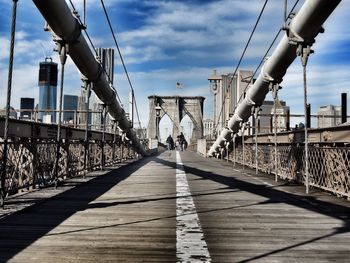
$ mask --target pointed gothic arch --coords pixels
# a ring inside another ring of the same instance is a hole
[[[153,95],[148,97],[149,101],[149,122],[147,132],[149,138],[156,138],[158,133],[156,129],[159,129],[159,122],[162,117],[166,114],[169,116],[173,123],[173,127],[172,136],[175,137],[180,133],[180,123],[182,119],[185,115],[189,116],[193,123],[193,127],[192,138],[195,141],[203,137],[203,105],[205,98],[200,96],[159,96]],[[156,108],[158,105],[160,108],[160,113],[158,119],[157,118]]]

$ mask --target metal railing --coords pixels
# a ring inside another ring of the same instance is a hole
[[[309,172],[310,176],[309,181],[310,186],[328,191],[340,196],[350,198],[350,147],[336,147],[309,145]],[[304,145],[277,145],[277,163],[274,162],[275,154],[274,144],[258,144],[258,169],[262,172],[275,174],[277,170],[277,178],[294,181],[298,183],[305,184],[304,168],[305,164],[304,159]],[[256,168],[255,153],[255,144],[244,144],[244,157],[242,151],[242,144],[235,147],[236,155],[232,150],[229,155],[229,159],[236,162],[252,168]],[[278,167],[276,168],[276,163]]]
[[[19,140],[8,143],[6,172],[5,185],[5,192],[6,196],[33,189],[53,185],[56,180],[62,180],[81,175],[88,171],[102,169],[106,166],[113,165],[124,161],[128,159],[138,158],[139,155],[133,150],[128,141],[124,142],[120,140],[115,142],[111,141],[101,142],[103,141],[90,141],[87,143],[81,140],[67,140],[61,144],[59,156],[57,177],[56,172],[57,142],[50,140],[29,140],[23,141]],[[0,142],[0,156],[3,156],[4,143]],[[84,168],[84,163],[85,157],[87,160]]]

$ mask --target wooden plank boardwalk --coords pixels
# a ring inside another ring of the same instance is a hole
[[[86,179],[72,179],[57,190],[51,189],[29,193],[8,201],[7,209],[0,212],[0,262],[174,262],[178,261],[199,262],[349,262],[350,254],[350,203],[345,200],[311,189],[311,195],[305,196],[303,187],[285,182],[274,183],[273,177],[261,174],[257,176],[249,169],[242,171],[240,167],[218,160],[203,158],[191,152],[180,152],[183,166],[176,157],[176,151],[166,151],[157,156],[145,158],[117,169],[112,169],[102,174],[94,172]],[[18,207],[24,207],[26,203],[32,204],[18,211]]]

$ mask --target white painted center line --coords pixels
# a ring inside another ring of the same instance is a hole
[[[211,262],[210,256],[201,226],[194,202],[192,198],[182,161],[178,150],[176,153],[176,173],[177,211],[176,210],[177,228],[176,232],[177,240],[176,245],[177,253],[176,252],[177,262]]]

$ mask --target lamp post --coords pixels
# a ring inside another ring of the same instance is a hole
[[[217,121],[216,116],[217,118],[216,107],[216,98],[219,91],[218,86],[220,82],[221,78],[221,77],[216,74],[216,70],[215,69],[213,75],[208,78],[208,79],[210,83],[210,90],[213,95],[214,102],[213,109],[214,107],[213,115],[213,119],[214,123],[213,130],[214,128],[213,133],[215,136],[216,132],[216,125]]]
[[[155,106],[156,114],[156,136],[157,140],[161,139],[159,137],[159,128],[160,116],[161,108],[158,102],[156,108]]]

